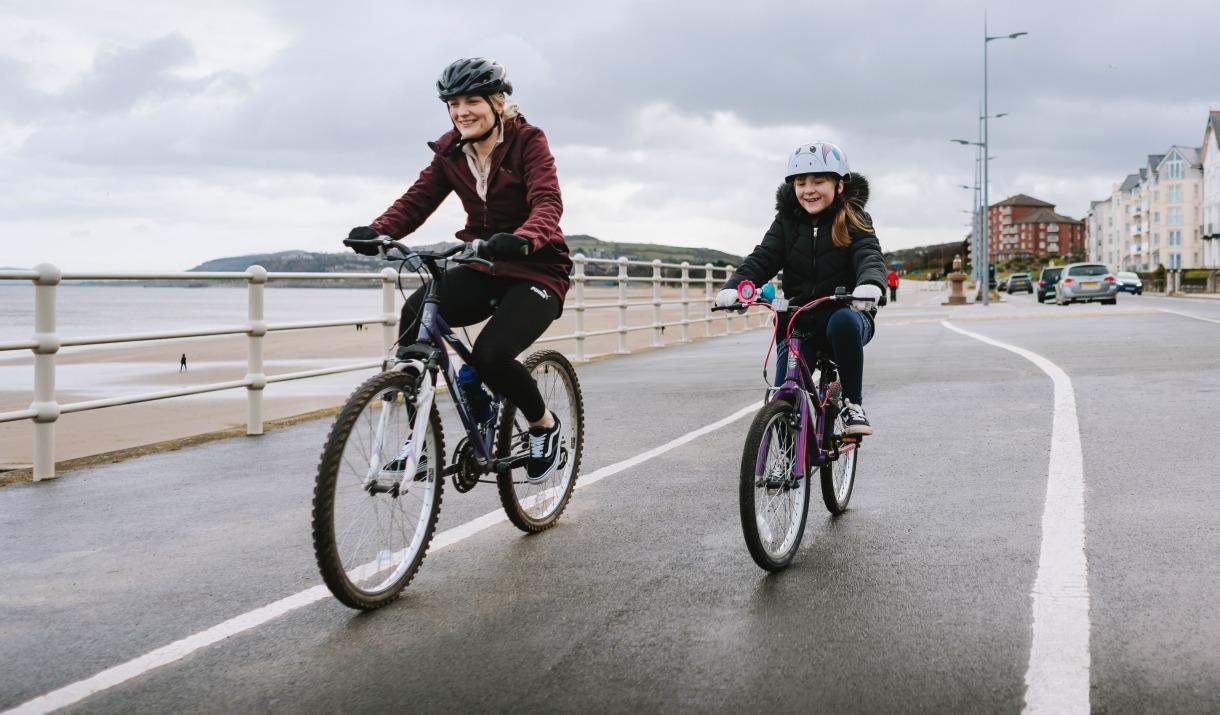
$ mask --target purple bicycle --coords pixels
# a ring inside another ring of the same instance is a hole
[[[383,259],[400,261],[400,269],[430,274],[417,341],[386,362],[384,370],[359,386],[341,409],[328,436],[319,463],[313,502],[313,534],[316,558],[325,583],[338,600],[355,609],[372,610],[395,600],[411,580],[425,557],[437,525],[445,477],[451,477],[454,489],[463,494],[483,482],[495,482],[508,519],[523,532],[535,533],[554,526],[570,500],[580,468],[584,431],[583,401],[575,370],[562,354],[553,350],[537,350],[524,361],[548,407],[562,420],[559,466],[543,477],[532,479],[521,468],[529,455],[528,424],[514,405],[475,382],[462,382],[451,361],[449,349],[469,365],[470,349],[455,335],[439,313],[439,291],[445,277],[444,263],[487,263],[464,244],[442,252],[416,251],[386,237],[365,241],[346,239],[345,244],[377,242]],[[457,447],[447,457],[442,426],[436,400],[440,379],[447,383],[463,429]]]
[[[842,392],[836,365],[828,352],[818,350],[812,368],[803,358],[800,345],[814,336],[792,329],[799,314],[825,302],[859,300],[840,290],[834,294],[796,307],[768,292],[769,285],[758,291],[748,280],[738,287],[740,304],[723,309],[738,310],[759,306],[776,313],[776,327],[781,313],[788,313],[786,376],[778,387],[768,387],[768,399],[749,427],[740,469],[740,512],[744,538],[752,558],[763,570],[781,571],[791,563],[801,543],[808,513],[813,470],[819,471],[822,498],[830,514],[839,515],[846,511],[853,489],[861,437],[844,434],[839,406]]]

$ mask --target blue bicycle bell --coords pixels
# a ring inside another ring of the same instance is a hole
[[[761,288],[760,292],[762,300],[769,302],[773,300],[775,296],[775,286],[771,283],[767,283]]]

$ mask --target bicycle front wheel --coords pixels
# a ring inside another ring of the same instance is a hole
[[[540,350],[531,354],[524,364],[535,380],[545,404],[561,422],[560,465],[548,476],[535,482],[527,478],[523,468],[501,473],[496,477],[502,504],[510,521],[521,530],[532,534],[553,527],[570,500],[579,472],[583,448],[584,422],[583,398],[575,370],[566,357],[554,350]],[[497,455],[502,458],[528,451],[528,423],[513,404],[505,401],[497,433]]]
[[[823,440],[824,449],[837,457],[820,467],[821,490],[825,506],[832,515],[842,514],[847,509],[853,490],[860,442],[843,443],[842,438],[845,426],[839,408],[841,392],[841,386],[836,382],[830,386],[830,398],[826,401]]]
[[[363,610],[379,609],[397,597],[414,576],[423,560],[436,527],[442,499],[444,447],[439,415],[433,403],[423,435],[413,435],[415,397],[424,377],[409,373],[386,372],[370,378],[352,394],[336,419],[324,447],[318,469],[313,504],[313,535],[316,558],[324,581],[338,600],[350,607]],[[416,440],[421,446],[419,464],[408,474],[407,456]]]
[[[779,572],[790,564],[801,542],[808,512],[809,496],[808,479],[795,477],[798,456],[799,416],[795,407],[787,400],[774,400],[764,406],[755,417],[748,432],[740,469],[740,512],[744,538],[752,558],[762,569]]]

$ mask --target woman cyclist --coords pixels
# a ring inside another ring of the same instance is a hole
[[[859,299],[845,303],[829,301],[802,313],[796,326],[816,337],[802,345],[806,361],[812,365],[818,342],[829,343],[839,370],[844,399],[842,413],[846,434],[868,435],[874,433],[862,408],[863,348],[873,337],[875,306],[886,283],[886,267],[870,217],[864,210],[870,189],[864,177],[851,173],[845,154],[835,144],[816,142],[800,146],[789,157],[785,180],[776,193],[776,217],[761,242],[724,285],[715,302],[724,308],[738,302],[736,286],[747,279],[761,285],[783,270],[782,286],[785,296],[796,305],[833,294],[841,286]],[[786,323],[776,327],[779,342],[776,385],[782,381],[786,368]]]
[[[543,131],[529,123],[505,97],[513,91],[504,67],[486,57],[456,60],[443,71],[437,82],[438,97],[445,103],[454,128],[429,145],[435,156],[406,193],[369,225],[352,228],[348,238],[367,240],[385,234],[399,239],[417,230],[451,192],[456,193],[467,214],[466,226],[455,235],[463,241],[474,242],[479,255],[495,261],[494,269],[472,263],[447,270],[438,309],[450,326],[467,326],[490,318],[473,345],[472,362],[483,381],[514,403],[530,423],[530,457],[525,468],[532,479],[542,479],[555,469],[559,456],[560,422],[546,407],[535,382],[515,357],[535,341],[561,313],[572,265],[560,224],[562,201],[553,157]],[[399,322],[399,350],[415,342],[425,291],[422,287],[406,299]],[[359,251],[376,254],[375,247]]]

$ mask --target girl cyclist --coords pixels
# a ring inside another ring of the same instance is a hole
[[[490,319],[474,343],[471,363],[485,382],[516,405],[530,424],[530,457],[526,467],[531,479],[542,479],[555,469],[559,456],[560,422],[546,407],[534,379],[515,358],[547,329],[561,313],[572,264],[559,222],[563,207],[554,160],[542,130],[528,123],[505,97],[513,91],[503,66],[487,58],[467,58],[451,63],[437,81],[438,96],[446,105],[454,128],[429,145],[435,156],[406,193],[369,225],[352,228],[348,238],[368,240],[384,234],[398,239],[417,230],[451,192],[456,193],[467,214],[466,226],[455,234],[459,240],[474,242],[480,256],[495,260],[494,269],[472,263],[448,270],[440,296],[439,312],[449,325],[459,327]],[[422,287],[406,299],[398,325],[400,350],[416,340],[425,291]],[[377,253],[375,248],[360,248],[360,252]]]
[[[783,270],[782,288],[786,297],[796,305],[818,298],[833,295],[839,286],[849,290],[853,297],[875,301],[881,298],[886,281],[886,266],[869,216],[864,210],[870,190],[863,176],[851,173],[845,154],[835,144],[816,142],[800,146],[789,157],[785,180],[776,193],[776,217],[761,242],[724,285],[715,302],[726,308],[738,302],[736,286],[747,279],[761,285]],[[838,366],[844,396],[842,412],[846,434],[868,435],[874,433],[862,408],[863,347],[874,335],[875,302],[861,300],[844,303],[828,301],[801,314],[796,326],[816,337],[802,345],[809,350],[804,359],[811,364],[818,342],[828,342]],[[785,323],[776,327],[779,342],[776,385],[783,380],[787,351]]]

